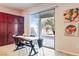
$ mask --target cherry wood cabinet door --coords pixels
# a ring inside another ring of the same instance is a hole
[[[15,16],[8,14],[7,15],[7,23],[14,23],[15,21]]]
[[[18,26],[18,35],[23,35],[24,31],[24,24],[23,23],[19,23]]]
[[[18,23],[24,23],[24,17],[20,16],[18,16]]]
[[[24,31],[24,17],[18,17],[18,33],[19,35],[23,35]]]
[[[7,21],[6,23],[7,18],[7,14],[1,13],[0,11],[0,46],[6,45],[7,43]]]
[[[7,24],[5,23],[0,23],[0,46],[6,45],[7,43]]]
[[[7,25],[7,32],[8,36],[7,41],[8,39],[7,44],[11,44],[14,43],[14,40],[12,36],[13,36],[15,31],[14,24],[12,23],[13,24],[9,23]]]
[[[3,22],[3,13],[0,13],[0,23]]]
[[[0,23],[6,23],[7,21],[7,14],[5,13],[1,13],[0,11]]]
[[[7,35],[8,33],[7,38],[7,44],[11,44],[14,43],[14,39],[13,39],[12,35],[14,35],[15,29],[15,23],[14,25],[15,19],[13,18],[16,18],[12,15],[9,15],[8,13],[7,18]]]

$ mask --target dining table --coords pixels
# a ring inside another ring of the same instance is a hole
[[[33,55],[37,54],[39,52],[36,51],[34,46],[35,46],[33,43],[33,41],[37,40],[36,41],[40,38],[38,37],[32,37],[28,36],[27,38],[27,36],[17,35],[18,36],[14,35],[13,36],[14,40],[16,43],[17,49],[16,47],[15,51],[16,50],[20,49],[18,48],[19,46],[17,44],[21,44],[19,43],[24,41],[27,42],[23,44],[26,46],[28,46],[28,44],[26,44],[28,41],[30,48],[31,46],[31,49],[29,55],[30,57],[32,55],[32,51],[34,51],[34,54]]]

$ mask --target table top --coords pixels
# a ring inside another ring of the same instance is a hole
[[[21,38],[25,40],[38,40],[40,38],[38,37],[30,37],[18,35],[19,36],[14,36],[12,37]]]

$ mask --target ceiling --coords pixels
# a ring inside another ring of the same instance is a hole
[[[3,6],[16,9],[19,10],[23,10],[34,6],[39,4],[41,3],[0,3],[1,6]]]

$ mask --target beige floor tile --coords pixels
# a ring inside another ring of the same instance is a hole
[[[17,47],[13,44],[9,45],[3,46],[0,47],[0,56],[28,56],[30,49],[31,48],[27,47],[16,51],[13,50]],[[38,50],[38,54],[34,55],[35,56],[69,56],[71,55],[67,54],[56,51],[55,50],[44,47],[43,47],[39,49]]]

